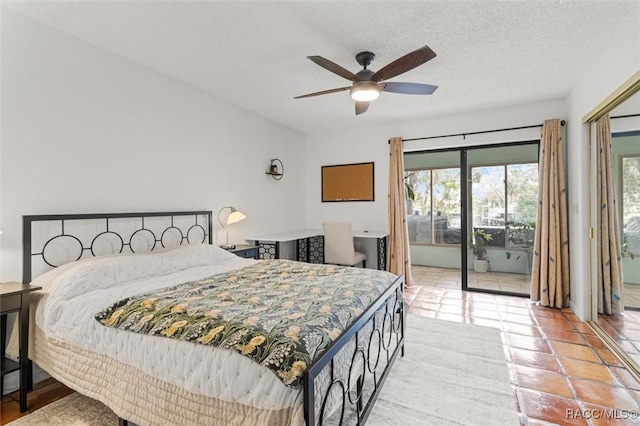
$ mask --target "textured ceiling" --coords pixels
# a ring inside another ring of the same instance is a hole
[[[600,1],[596,0],[460,1],[288,1],[233,2],[209,1],[66,1],[4,2],[5,6],[114,53],[203,90],[270,119],[305,133],[370,126],[374,124],[553,99],[564,98],[580,77],[581,73],[611,41],[620,22],[631,17],[640,7],[639,0]],[[376,70],[397,58],[424,45],[429,45],[438,56],[426,64],[391,80],[434,84],[440,87],[432,96],[414,96],[383,93],[366,114],[355,116],[353,102],[345,92],[294,101],[293,96],[350,85],[347,81],[325,70],[305,58],[310,55],[320,55],[354,72],[360,69],[354,58],[357,52],[372,50],[377,56],[370,68]]]

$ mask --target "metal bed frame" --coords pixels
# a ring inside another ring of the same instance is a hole
[[[355,417],[356,425],[364,425],[370,414],[394,362],[398,355],[404,356],[405,309],[404,300],[404,277],[400,276],[361,314],[359,318],[332,343],[321,356],[314,361],[303,374],[303,398],[305,422],[308,426],[334,424],[339,413],[339,425],[344,424],[345,415]],[[46,257],[47,246],[57,239],[64,237],[81,248],[76,260],[96,255],[94,248],[96,241],[107,234],[120,245],[118,253],[135,252],[132,243],[134,236],[144,231],[152,235],[153,241],[150,251],[164,245],[164,235],[171,230],[181,237],[180,244],[192,243],[190,236],[194,230],[202,233],[202,242],[212,243],[212,211],[174,211],[170,212],[83,214],[23,215],[23,283],[29,283],[33,277],[33,259],[40,259],[49,267],[58,267]],[[337,375],[335,357],[353,338],[355,342],[347,381]],[[47,222],[60,222],[60,232],[51,234],[41,246],[34,247],[34,223]],[[80,236],[68,233],[69,223],[74,221],[91,221],[102,225]],[[341,409],[336,409],[335,414],[327,413],[329,396],[336,387],[341,391]],[[316,394],[316,381],[325,368],[329,368],[330,383],[324,394]],[[139,221],[139,225],[128,229],[128,236],[115,231],[114,223],[116,219]],[[167,225],[153,231],[145,226],[145,221],[166,219]],[[119,424],[124,426],[129,424],[127,420],[119,418]],[[371,331],[364,339],[360,338],[366,329]],[[316,401],[321,401],[320,410],[316,412]]]

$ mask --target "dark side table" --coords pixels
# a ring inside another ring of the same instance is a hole
[[[240,257],[258,259],[258,245],[236,245],[234,249],[230,249],[229,251],[235,254]]]
[[[25,412],[27,408],[27,392],[31,389],[33,384],[32,375],[32,365],[29,360],[28,356],[29,336],[29,311],[30,293],[41,289],[41,287],[14,282],[8,283],[0,283],[0,314],[1,318],[0,331],[0,358],[1,362],[0,375],[0,388],[4,392],[4,376],[9,373],[19,370],[20,394],[20,412]],[[19,363],[5,356],[7,331],[7,315],[15,312],[18,314],[17,319],[19,327]]]

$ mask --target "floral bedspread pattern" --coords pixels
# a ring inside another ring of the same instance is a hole
[[[226,273],[121,300],[95,315],[96,320],[106,326],[151,335],[155,335],[233,350],[272,370],[286,386],[300,388],[303,372],[371,303],[393,283],[396,277],[390,273],[372,270],[303,263],[284,260],[263,260],[253,265]]]

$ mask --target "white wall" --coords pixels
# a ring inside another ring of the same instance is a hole
[[[578,82],[567,98],[567,114],[569,125],[567,137],[569,186],[571,297],[571,309],[583,320],[591,319],[589,260],[590,256],[589,249],[590,245],[589,232],[590,222],[589,155],[589,126],[582,123],[582,118],[640,69],[640,10],[633,15],[619,23],[618,35],[609,44],[607,48],[599,52],[594,52],[594,61]]]
[[[0,255],[0,280],[21,280],[21,215],[28,214],[213,209],[215,214],[221,206],[234,205],[249,218],[230,227],[230,242],[243,242],[242,235],[271,233],[304,226],[304,136],[298,133],[215,98],[191,87],[123,59],[9,10],[2,9],[2,113],[0,171]],[[286,172],[285,178],[277,182],[265,174],[270,158],[282,158]]]
[[[563,99],[496,109],[387,124],[358,130],[311,135],[307,137],[306,158],[306,228],[319,228],[322,221],[333,220],[351,221],[354,229],[387,231],[388,162],[389,156],[388,138],[399,136],[405,139],[540,124],[546,119],[557,118],[565,118],[565,104]],[[364,162],[375,161],[375,202],[355,202],[321,203],[321,166],[325,165]],[[404,150],[436,149],[455,146],[472,145],[539,139],[540,128],[514,132],[496,133],[455,138],[439,139],[404,143]],[[365,247],[368,258],[375,254],[374,247]],[[383,98],[376,102],[384,102]]]

